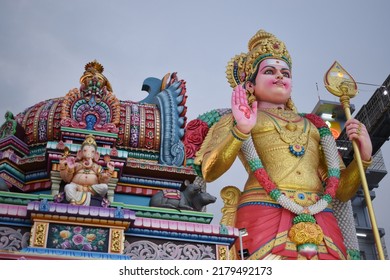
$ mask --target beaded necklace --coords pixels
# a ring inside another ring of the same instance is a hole
[[[278,189],[277,185],[271,180],[260,159],[257,153],[251,136],[245,140],[242,147],[242,150],[251,170],[260,184],[274,201],[278,202],[282,207],[297,215],[293,221],[293,226],[290,230],[289,236],[297,245],[298,251],[303,254],[312,254],[317,252],[317,246],[322,242],[323,236],[321,228],[317,225],[313,215],[320,213],[330,204],[336,193],[338,186],[340,175],[339,161],[336,143],[329,128],[321,118],[314,114],[305,114],[301,115],[313,123],[318,129],[320,136],[320,143],[323,148],[328,169],[328,180],[327,178],[324,194],[316,203],[308,207],[304,207],[298,204],[294,201],[290,199]],[[304,232],[309,235],[302,240],[295,240],[291,235],[303,228]],[[316,232],[313,234],[308,234],[307,231]]]

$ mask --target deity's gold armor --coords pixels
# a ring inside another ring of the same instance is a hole
[[[299,194],[303,195],[306,199],[297,199],[303,206],[314,204],[324,191],[322,183],[326,178],[327,170],[324,157],[319,142],[320,136],[316,127],[310,122],[291,112],[280,118],[273,117],[265,112],[259,111],[257,124],[252,130],[251,134],[256,151],[272,181],[292,199]],[[211,128],[205,141],[197,155],[195,162],[202,165],[202,173],[205,180],[209,182],[215,180],[228,170],[238,155],[249,175],[242,194],[240,203],[259,201],[275,203],[261,187],[250,169],[241,151],[242,142],[234,137],[231,132],[233,125],[233,118],[230,114],[222,117],[220,121]],[[342,168],[337,198],[345,202],[355,195],[360,183],[359,172],[355,160],[346,169],[340,160]],[[288,144],[281,139],[278,127],[284,128],[292,120],[296,126],[295,132],[298,136],[303,133],[307,134],[307,142],[305,146],[305,154],[299,158],[290,153]],[[283,114],[283,109],[273,111],[279,115]],[[370,164],[366,161],[365,168]]]

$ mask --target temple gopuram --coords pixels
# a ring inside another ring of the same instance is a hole
[[[185,81],[179,80],[175,73],[161,78],[146,78],[141,89],[149,94],[139,102],[118,100],[108,80],[103,74],[103,66],[94,60],[86,65],[78,88],[72,89],[64,96],[39,102],[16,115],[10,112],[5,112],[5,121],[0,128],[0,259],[95,259],[128,260],[166,259],[173,260],[195,260],[208,259],[219,260],[235,258],[232,246],[239,236],[238,229],[228,226],[211,224],[214,215],[205,211],[208,205],[217,199],[206,192],[206,185],[198,175],[191,161],[200,144],[197,138],[199,133],[206,135],[208,127],[197,127],[197,119],[187,124],[186,111],[186,92]],[[214,112],[202,117],[213,122],[223,113]]]

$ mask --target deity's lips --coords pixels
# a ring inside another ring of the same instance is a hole
[[[282,81],[278,80],[274,82],[273,83],[273,84],[281,86],[285,86],[285,83]]]

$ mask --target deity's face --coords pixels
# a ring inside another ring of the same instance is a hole
[[[96,150],[94,146],[92,145],[84,145],[82,149],[82,157],[85,159],[93,159],[95,158]]]
[[[280,106],[284,106],[287,101],[290,97],[292,88],[291,72],[289,66],[283,60],[275,59],[266,59],[260,63],[257,75],[255,79],[255,83],[248,82],[247,87],[252,87],[255,96],[258,102],[259,107],[265,104],[272,105]]]

